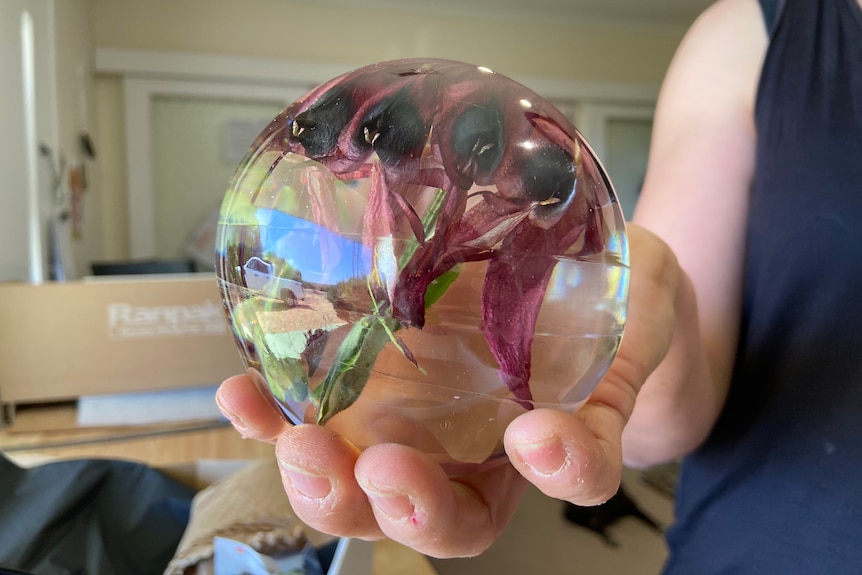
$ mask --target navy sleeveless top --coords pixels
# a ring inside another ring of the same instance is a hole
[[[744,281],[743,322],[731,391],[724,410],[705,445],[684,460],[676,493],[675,522],[668,531],[669,558],[664,572],[669,575],[826,574],[862,574],[862,11],[855,0],[761,0],[770,36],[756,103],[757,167],[751,193]]]

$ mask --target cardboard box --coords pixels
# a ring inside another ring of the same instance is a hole
[[[72,399],[80,396],[171,389],[215,384],[245,370],[233,339],[213,274],[179,274],[154,276],[119,276],[34,285],[16,283],[0,284],[0,399],[3,406]]]

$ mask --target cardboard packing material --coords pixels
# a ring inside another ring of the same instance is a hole
[[[0,400],[5,408],[19,404],[66,400],[88,395],[161,390],[218,384],[226,377],[245,371],[225,317],[214,274],[177,274],[150,276],[116,276],[36,285],[20,283],[0,283]]]
[[[332,542],[335,538],[315,530],[301,522],[295,515],[283,490],[279,471],[273,458],[251,461],[201,460],[189,465],[161,468],[163,472],[200,490],[193,502],[190,522],[165,575],[208,575],[212,573],[213,537],[220,536],[251,545],[257,551],[265,553],[299,550],[307,543],[319,549]],[[373,543],[356,539],[339,538],[326,575],[371,575],[372,565]]]

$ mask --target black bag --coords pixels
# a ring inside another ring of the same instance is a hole
[[[148,466],[136,462],[100,459],[59,461],[24,469],[0,455],[0,575],[10,574],[19,575],[22,571],[42,575],[161,575],[172,557],[188,522],[194,490]]]

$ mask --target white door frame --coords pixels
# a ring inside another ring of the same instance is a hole
[[[596,155],[601,159],[606,157],[607,151],[607,126],[609,121],[616,120],[647,120],[652,121],[654,114],[654,102],[646,102],[638,104],[624,104],[586,103],[580,106],[577,111],[578,127],[591,146]]]
[[[126,77],[123,81],[125,108],[127,183],[129,218],[129,241],[130,255],[132,259],[156,257],[155,191],[153,185],[152,115],[154,98],[166,96],[189,96],[199,98],[232,99],[279,102],[286,106],[296,98],[298,91],[273,86],[232,84],[214,82]]]

